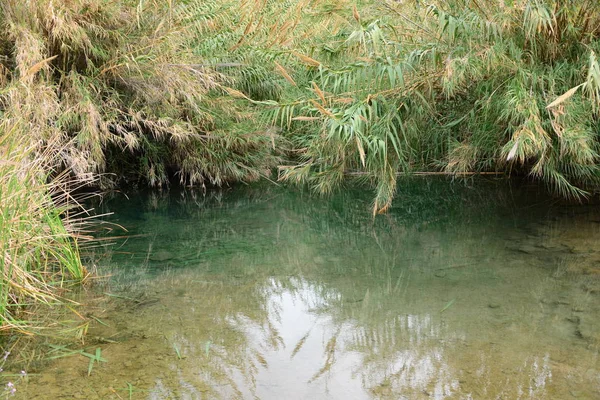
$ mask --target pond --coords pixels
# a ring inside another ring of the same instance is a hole
[[[325,199],[272,185],[251,186],[206,193],[184,190],[165,192],[135,192],[111,196],[97,207],[110,212],[112,243],[96,259],[99,273],[112,275],[108,284],[81,294],[92,322],[82,353],[67,357],[65,348],[53,347],[54,360],[30,375],[15,397],[27,399],[429,399],[600,399],[600,247],[600,213],[593,207],[559,205],[527,187],[498,182],[453,183],[421,178],[403,182],[391,213],[373,218],[370,212],[372,192],[355,188]]]

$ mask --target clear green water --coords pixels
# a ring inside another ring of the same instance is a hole
[[[98,207],[115,213],[109,220],[128,229],[129,238],[115,240],[108,253],[98,260],[99,271],[113,275],[108,286],[97,290],[122,297],[87,295],[88,313],[101,321],[91,325],[84,348],[92,354],[98,347],[107,362],[94,364],[88,377],[89,358],[78,356],[59,358],[36,371],[19,387],[18,397],[48,399],[62,398],[109,399],[577,399],[600,399],[600,280],[600,218],[594,208],[559,207],[531,193],[502,184],[452,185],[446,181],[416,180],[405,184],[390,214],[372,219],[370,211],[371,192],[355,190],[326,200],[271,186],[239,188],[205,196],[191,192],[118,195]],[[124,235],[115,225],[111,234]]]

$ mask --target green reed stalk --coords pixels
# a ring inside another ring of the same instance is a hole
[[[80,259],[77,242],[67,229],[61,215],[71,206],[54,194],[60,191],[64,185],[63,177],[52,179],[44,167],[43,158],[34,159],[31,155],[33,146],[27,146],[27,141],[18,139],[14,131],[0,130],[0,227],[0,333],[5,334],[17,331],[31,333],[42,326],[36,326],[35,317],[24,320],[24,304],[29,304],[28,310],[35,310],[36,306],[61,304],[61,296],[68,282],[83,282],[88,274]],[[5,124],[1,124],[0,129],[5,128]]]

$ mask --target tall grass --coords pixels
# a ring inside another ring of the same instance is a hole
[[[69,194],[64,192],[65,176],[52,177],[33,146],[27,146],[25,141],[16,137],[10,132],[3,131],[5,125],[0,123],[0,272],[0,335],[5,336],[16,332],[27,333],[41,332],[45,327],[36,322],[37,318],[28,315],[32,309],[57,306],[62,303],[63,291],[72,283],[81,283],[87,276],[86,268],[82,265],[74,233],[62,218],[74,206]]]
[[[600,5],[595,1],[519,0],[508,2],[444,1],[418,2],[326,0],[251,1],[213,0],[160,1],[42,0],[31,2],[7,0],[0,5],[0,84],[4,115],[42,143],[50,139],[61,143],[56,166],[71,170],[79,179],[105,171],[104,185],[141,182],[162,187],[176,180],[188,186],[257,180],[279,166],[281,180],[306,184],[324,194],[339,187],[350,174],[371,182],[375,191],[374,212],[388,210],[396,192],[397,174],[414,171],[436,171],[450,174],[499,171],[524,174],[546,184],[560,196],[580,199],[598,187],[598,124],[600,91],[599,42]]]
[[[259,179],[278,161],[272,154],[272,146],[277,138],[273,133],[258,129],[241,110],[220,95],[228,81],[227,77],[214,69],[193,51],[191,44],[202,24],[193,14],[197,1],[167,1],[41,0],[35,1],[5,0],[0,5],[0,83],[6,87],[1,93],[4,114],[26,134],[43,144],[49,140],[60,144],[55,160],[58,167],[69,169],[76,177],[86,179],[91,174],[111,172],[116,175],[103,174],[103,184],[143,181],[153,186],[166,186],[174,178],[185,184],[221,184],[231,181]]]
[[[600,51],[600,6],[596,1],[519,0],[507,2],[451,1],[412,2],[378,1],[307,1],[299,2],[244,2],[244,7],[229,12],[209,4],[225,5],[227,1],[207,2],[203,12],[214,22],[198,41],[199,53],[213,56],[213,62],[239,65],[230,75],[243,95],[262,111],[263,121],[278,127],[294,148],[281,170],[283,180],[310,184],[316,191],[327,193],[341,185],[348,174],[359,175],[372,182],[375,189],[374,212],[386,211],[395,195],[397,174],[412,171],[437,171],[453,174],[501,171],[528,175],[545,184],[558,195],[579,200],[598,188],[598,150],[600,74],[598,55]]]

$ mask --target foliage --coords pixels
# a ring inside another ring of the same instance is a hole
[[[202,27],[201,23],[192,18],[194,2],[75,0],[43,0],[32,2],[6,0],[0,6],[0,58],[2,109],[6,123],[45,146],[48,141],[59,143],[60,154],[54,159],[79,178],[87,179],[89,174],[113,172],[120,178],[142,179],[154,186],[167,185],[170,175],[177,176],[182,183],[201,184],[207,180],[215,184],[231,181],[256,179],[277,162],[270,149],[275,139],[271,133],[254,130],[245,114],[220,95],[227,80],[225,76],[209,68],[203,60],[192,52],[189,44],[195,33],[191,26]]]
[[[41,158],[32,158],[33,148],[23,148],[13,134],[2,130],[6,126],[0,123],[0,153],[3,157],[0,166],[0,334],[19,332],[41,332],[34,318],[26,317],[25,306],[30,308],[50,307],[61,303],[62,293],[69,283],[82,282],[87,276],[86,268],[82,265],[76,236],[83,226],[84,220],[74,218],[75,204],[69,192],[70,187],[64,175],[48,179],[47,165],[42,164]]]
[[[174,176],[187,185],[258,179],[279,164],[281,180],[308,184],[321,194],[333,191],[350,175],[372,182],[377,192],[373,211],[386,211],[395,195],[397,174],[414,171],[440,171],[450,174],[498,171],[528,174],[552,187],[561,196],[580,198],[597,185],[597,141],[600,83],[598,32],[600,8],[594,1],[520,0],[503,2],[449,1],[420,2],[324,0],[253,1],[249,0],[113,1],[94,0],[21,2],[10,0],[3,3],[0,16],[4,33],[1,41],[3,117],[38,140],[57,140],[62,144],[59,162],[79,177],[101,172],[113,172],[116,178],[102,180],[141,179],[154,186],[166,185]],[[285,150],[285,161],[278,157]]]
[[[550,186],[559,195],[579,199],[598,184],[598,103],[600,91],[599,44],[600,5],[592,1],[523,0],[510,2],[434,1],[425,6],[418,2],[363,2],[357,7],[346,1],[306,1],[300,2],[244,2],[245,7],[234,12],[215,11],[222,21],[234,21],[216,26],[211,35],[204,32],[198,45],[200,54],[212,55],[216,62],[241,66],[229,75],[237,80],[239,91],[261,109],[265,121],[279,127],[292,142],[294,151],[281,171],[284,180],[310,184],[317,192],[327,193],[339,186],[347,175],[360,175],[376,186],[375,212],[386,211],[396,193],[396,175],[401,172],[432,170],[455,174],[488,171],[527,173]]]

